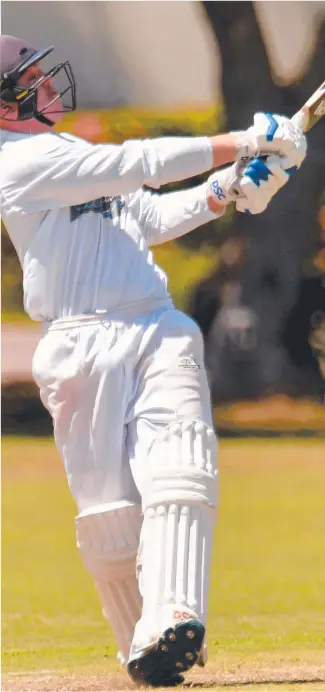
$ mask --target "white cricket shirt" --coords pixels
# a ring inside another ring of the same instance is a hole
[[[0,163],[1,214],[22,266],[25,309],[33,320],[49,320],[106,311],[111,312],[129,306],[141,306],[147,302],[168,298],[167,279],[163,272],[154,262],[149,246],[173,239],[216,217],[208,208],[204,186],[189,190],[160,195],[142,189],[143,184],[156,188],[165,183],[184,179],[208,170],[212,167],[212,150],[209,138],[170,138],[128,141],[121,145],[94,145],[68,134],[48,133],[32,135],[1,131]]]

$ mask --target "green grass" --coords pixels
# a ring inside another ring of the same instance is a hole
[[[210,672],[216,666],[222,670],[257,669],[266,665],[279,666],[286,661],[292,666],[324,667],[325,621],[324,479],[325,475],[323,440],[248,440],[222,441],[220,451],[220,508],[216,534],[209,616],[209,636]],[[3,672],[12,673],[50,670],[83,672],[89,674],[106,670],[116,671],[116,647],[102,614],[99,602],[91,580],[82,566],[75,544],[74,523],[75,508],[67,488],[61,464],[52,441],[4,438],[2,445],[2,621]]]
[[[7,310],[5,309],[1,311],[1,320],[2,324],[7,324],[11,325],[11,324],[16,326],[21,324],[23,326],[29,325],[30,326],[35,326],[35,323],[32,322],[29,316],[25,312],[17,310]],[[37,322],[36,326],[39,326]]]

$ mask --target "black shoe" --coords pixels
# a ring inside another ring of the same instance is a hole
[[[138,683],[145,683],[154,687],[159,686],[175,686],[182,683],[184,679],[181,673],[186,672],[196,663],[202,646],[205,634],[205,628],[201,621],[196,619],[191,619],[178,624],[165,630],[159,640],[148,649],[138,658],[128,662],[127,670],[131,678]]]

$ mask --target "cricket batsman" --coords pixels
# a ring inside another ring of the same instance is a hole
[[[173,306],[164,272],[156,265],[148,247],[170,241],[224,214],[227,204],[234,203],[239,212],[255,214],[264,211],[275,194],[301,165],[306,153],[306,137],[286,117],[258,112],[248,130],[209,137],[175,137],[129,141],[119,144],[94,145],[72,135],[52,131],[65,112],[76,109],[76,86],[70,62],[62,62],[43,73],[42,61],[54,48],[37,49],[17,37],[1,35],[0,148],[1,214],[23,269],[24,306],[31,319],[43,322],[43,333],[33,359],[33,373],[42,401],[52,416],[56,446],[62,458],[68,483],[77,507],[76,540],[84,565],[92,576],[100,596],[104,616],[108,619],[119,647],[119,658],[133,680],[153,686],[176,685],[194,664],[203,665],[206,659],[205,637],[213,532],[216,519],[217,489],[217,447],[204,362],[203,340],[197,324]],[[207,172],[207,182],[194,188],[159,195],[147,189],[194,176]]]

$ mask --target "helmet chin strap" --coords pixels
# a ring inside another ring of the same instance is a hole
[[[43,124],[48,125],[46,126],[53,127],[55,124],[55,122],[51,120],[42,114],[40,113],[34,116],[37,120]]]

